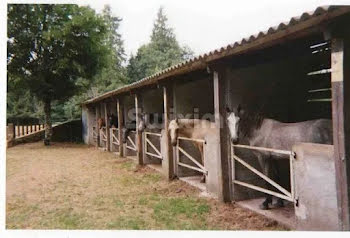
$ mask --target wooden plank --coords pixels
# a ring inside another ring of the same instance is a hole
[[[160,155],[158,155],[147,151],[144,153],[150,156],[156,157],[157,158],[162,159],[162,156]]]
[[[179,165],[183,167],[189,168],[190,169],[195,170],[204,174],[207,174],[207,171],[205,171],[197,167],[191,166],[187,164],[180,162],[178,162],[178,166]]]
[[[350,105],[349,101],[350,99],[350,85],[349,87],[350,77],[349,67],[350,61],[349,57],[350,51],[350,43],[348,39],[344,42],[344,39],[337,38],[332,40],[332,49],[331,58],[332,72],[331,76],[332,92],[332,111],[333,133],[334,155],[337,195],[337,200],[340,224],[339,223],[340,230],[350,230],[350,188],[349,190],[350,182],[350,150],[349,146],[350,140],[350,113],[348,109]],[[345,64],[348,67],[344,67]]]
[[[322,88],[320,89],[315,89],[307,91],[310,93],[320,92],[324,92],[331,91],[331,88]]]
[[[263,179],[269,183],[277,189],[286,195],[286,196],[291,197],[291,193],[289,192],[278,184],[268,177],[250,165],[238,157],[239,156],[233,155],[233,158],[247,168]]]
[[[97,136],[96,143],[96,147],[98,148],[100,144],[100,136],[98,131],[99,129],[98,124],[99,112],[99,108],[96,104],[95,106],[95,110],[96,122],[96,132]]]
[[[332,102],[332,99],[330,98],[323,98],[321,99],[310,99],[306,101],[308,102]]]
[[[163,160],[162,164],[166,169],[165,168],[166,177],[170,180],[174,178],[175,176],[175,172],[174,170],[176,166],[173,164],[175,163],[173,154],[174,152],[172,144],[171,146],[171,141],[169,129],[169,125],[171,118],[171,110],[174,106],[173,94],[173,90],[172,85],[166,85],[168,86],[163,86],[163,94],[164,116],[164,127],[166,135],[165,141],[166,139],[165,148],[165,157]]]
[[[272,195],[276,197],[278,197],[284,199],[288,201],[294,202],[294,200],[290,197],[284,195],[267,189],[259,187],[255,185],[254,185],[244,182],[236,180],[234,180],[233,183],[249,188],[255,190]]]
[[[130,137],[129,135],[127,138],[131,144],[135,151],[136,151],[137,148],[136,145]]]
[[[128,145],[126,145],[126,149],[127,148],[136,152],[136,148]]]
[[[229,141],[229,137],[226,120],[221,120],[221,118],[226,118],[226,98],[228,87],[226,86],[226,82],[223,76],[223,69],[219,69],[220,71],[220,78],[218,71],[214,71],[213,74],[214,113],[215,117],[215,127],[218,128],[218,145],[217,160],[219,171],[217,172],[220,178],[218,186],[219,186],[218,194],[221,201],[226,202],[230,202],[231,200],[232,189],[230,175],[230,166]]]
[[[159,133],[145,132],[144,131],[145,135],[152,135],[156,136],[161,137],[161,134]]]
[[[204,171],[205,171],[205,167],[202,165],[195,159],[190,155],[182,148],[178,145],[178,150],[183,154],[195,164]]]
[[[161,153],[152,143],[146,136],[145,139],[146,143],[148,143],[160,157]],[[147,148],[146,146],[146,150],[147,152]]]
[[[108,110],[109,112],[108,104],[106,103],[104,103],[104,107],[105,121],[106,128],[105,129],[106,146],[105,146],[108,152],[109,151],[111,150],[110,147],[110,133],[108,119]]]
[[[124,157],[124,149],[122,141],[122,137],[123,119],[123,106],[120,98],[118,98],[117,101],[117,107],[118,125],[118,139],[120,143],[119,144],[119,155],[120,157]]]
[[[140,122],[140,120],[142,109],[142,99],[140,95],[139,94],[135,94],[134,98],[135,100],[136,121],[136,139],[135,137],[136,144],[136,148],[137,148],[136,152],[137,152],[136,154],[138,161],[139,166],[144,164],[143,158],[142,133],[139,129],[138,126]]]
[[[243,148],[255,150],[271,152],[276,153],[288,155],[293,155],[295,154],[291,151],[276,149],[262,147],[258,147],[245,145],[237,144],[235,144],[231,146],[238,148]]]
[[[192,138],[182,137],[178,136],[178,139],[183,140],[191,141],[195,142],[206,143],[206,141],[202,139],[198,139]]]

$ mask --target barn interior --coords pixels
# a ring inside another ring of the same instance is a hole
[[[173,93],[174,111],[175,118],[182,119],[200,119],[214,122],[214,101],[213,80],[211,75],[205,70],[194,72],[182,76],[174,81]],[[199,181],[202,179],[203,173],[192,168],[185,167],[178,164],[176,167],[176,173],[179,178],[187,181],[201,189],[205,189],[205,185]],[[179,146],[197,161],[203,165],[200,152],[193,141],[183,140],[179,140]],[[179,163],[189,165],[193,167],[198,168],[196,164],[187,157],[184,153],[177,151],[176,156],[178,157],[176,161]],[[206,159],[207,159],[205,147],[212,146],[202,142],[203,150],[203,155],[204,167],[207,167]],[[214,156],[210,159],[216,158]]]
[[[136,120],[135,99],[134,95],[125,95],[122,100],[124,112],[123,113],[123,120],[124,124],[123,127],[125,127],[129,124]],[[129,138],[127,138],[125,146],[125,150],[126,156],[130,156],[132,158],[136,158],[136,132],[137,131],[133,130],[129,133]]]
[[[147,126],[143,134],[143,140],[144,144],[143,149],[144,150],[143,157],[144,164],[148,164],[159,171],[162,171],[162,160],[163,158],[161,154],[161,140],[162,130],[164,130],[163,114],[164,110],[163,97],[163,93],[162,88],[158,87],[153,87],[145,90],[140,94],[142,102],[142,110],[143,116],[147,123]]]

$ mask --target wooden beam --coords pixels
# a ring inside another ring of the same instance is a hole
[[[144,163],[143,158],[143,151],[142,136],[142,132],[140,131],[139,130],[138,126],[140,122],[140,118],[142,110],[142,100],[140,95],[139,94],[135,94],[135,104],[136,122],[136,155],[138,160],[138,164],[141,165],[145,164]]]
[[[173,90],[172,85],[166,85],[168,86],[163,86],[164,118],[164,126],[166,137],[165,148],[164,148],[166,152],[165,154],[165,158],[163,159],[162,164],[166,169],[165,168],[166,178],[170,180],[174,178],[174,154],[173,156],[174,151],[173,147],[171,144],[171,140],[169,130],[169,124],[171,119],[171,108],[173,108]]]
[[[221,73],[219,78],[219,72],[215,71],[213,72],[214,104],[215,124],[218,129],[219,136],[219,140],[218,142],[219,146],[219,150],[217,156],[219,163],[218,167],[221,168],[221,173],[219,173],[220,180],[219,199],[225,202],[230,202],[231,200],[230,172],[230,168],[229,141],[228,137],[226,121],[224,119],[226,118],[225,91],[225,83],[224,79]]]
[[[97,136],[96,143],[96,147],[99,147],[100,145],[100,136],[98,124],[98,120],[100,117],[100,113],[99,106],[97,105],[95,105],[96,115],[95,113],[96,119],[96,132]]]
[[[350,42],[340,38],[334,38],[332,41],[332,54],[331,59],[332,71],[331,75],[332,91],[332,108],[333,130],[334,157],[336,177],[337,197],[340,226],[340,230],[350,230],[350,206],[349,195],[350,177],[350,112],[349,108],[350,104],[349,102],[350,98],[350,74],[349,70],[350,64]]]
[[[118,131],[119,149],[119,155],[120,157],[124,157],[124,147],[122,142],[122,138],[123,120],[123,106],[121,101],[122,100],[118,98],[117,101],[117,108],[118,126]]]
[[[106,131],[106,147],[107,151],[110,151],[110,133],[108,119],[108,105],[107,107],[108,103],[106,101],[104,104],[104,115],[105,119]]]

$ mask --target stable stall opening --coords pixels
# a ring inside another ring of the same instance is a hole
[[[113,152],[119,153],[119,147],[120,143],[118,133],[119,130],[118,125],[117,108],[117,104],[115,100],[113,100],[107,104],[108,113],[107,114],[107,121],[109,129],[109,135],[110,151]]]
[[[201,120],[214,123],[214,96],[212,75],[205,71],[201,71],[183,76],[182,80],[177,80],[174,86],[174,111],[175,117],[181,125],[181,119],[190,119]],[[205,187],[205,180],[207,183],[210,172],[206,167],[210,164],[207,159],[215,160],[216,158],[206,156],[206,152],[211,145],[206,143],[207,137],[198,138],[195,133],[187,135],[182,135],[179,133],[177,140],[176,157],[175,156],[176,166],[175,171],[177,176],[201,188]],[[210,137],[214,128],[203,128],[200,126],[195,126],[194,131],[202,130],[206,136]],[[184,129],[182,133],[185,133],[186,129]]]
[[[162,164],[163,158],[161,145],[162,135],[164,132],[164,112],[163,93],[162,88],[153,88],[143,92],[141,96],[142,100],[142,113],[141,118],[145,123],[145,128],[142,134],[143,144],[143,159],[145,164],[153,165],[152,167],[162,172]]]
[[[133,95],[127,95],[123,98],[124,110],[123,114],[124,118],[124,122],[123,129],[127,129],[128,131],[125,143],[125,150],[126,154],[125,155],[136,159],[137,146],[136,145],[136,116],[135,103],[135,99]]]
[[[330,77],[331,67],[330,54],[331,50],[330,43],[323,40],[322,35],[316,35],[309,38],[295,41],[239,57],[230,61],[231,66],[226,73],[227,91],[227,105],[234,110],[239,104],[247,111],[253,112],[257,115],[287,123],[293,123],[323,118],[332,119],[331,108],[331,86]],[[284,159],[278,160],[276,165],[280,179],[279,183],[271,191],[267,191],[266,178],[262,178],[264,174],[255,154],[255,149],[251,148],[234,147],[232,151],[231,167],[232,197],[234,201],[243,201],[243,205],[254,207],[257,211],[261,212],[258,206],[264,199],[264,194],[269,193],[284,199],[285,207],[281,209],[272,207],[268,212],[279,210],[276,214],[283,220],[293,225],[294,215],[294,206],[298,201],[294,194],[293,179],[295,175],[293,168],[293,157],[288,156]],[[292,147],[285,152],[291,153]],[[274,183],[269,180],[269,184]]]
[[[105,110],[104,103],[100,103],[99,107],[100,109],[99,113],[100,112],[98,120],[100,120],[100,122],[101,126],[99,126],[99,123],[97,123],[98,125],[100,128],[98,128],[99,138],[99,147],[104,150],[107,150],[107,138],[108,136],[106,123]]]
[[[96,105],[92,106],[89,106],[87,107],[88,111],[88,119],[89,137],[89,144],[92,145],[97,146],[98,132],[97,126],[96,109]]]

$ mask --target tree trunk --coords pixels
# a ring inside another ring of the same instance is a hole
[[[45,135],[44,144],[46,145],[50,145],[51,138],[52,134],[52,130],[51,113],[51,102],[50,100],[46,100],[44,103],[45,122]]]

